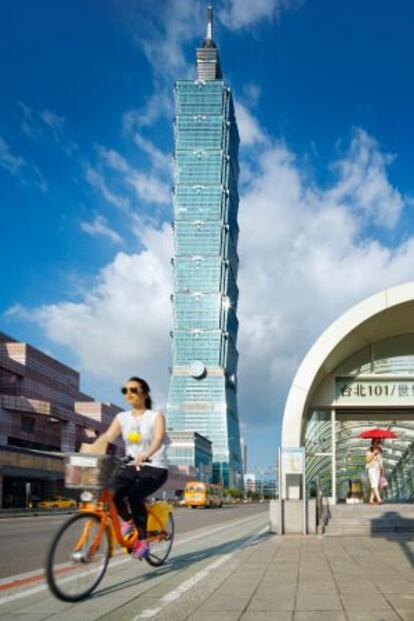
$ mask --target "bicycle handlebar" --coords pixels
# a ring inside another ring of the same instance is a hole
[[[121,462],[126,465],[127,464],[134,460],[134,458],[132,456],[128,455],[121,459]],[[143,463],[149,463],[152,461],[150,458],[146,458]]]

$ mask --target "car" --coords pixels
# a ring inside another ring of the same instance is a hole
[[[38,508],[46,509],[61,508],[75,508],[79,505],[74,499],[62,497],[63,496],[57,496],[50,499],[46,499],[39,502],[37,505]]]

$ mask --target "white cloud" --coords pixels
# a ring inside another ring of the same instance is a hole
[[[33,110],[22,101],[18,101],[17,103],[21,111],[22,115],[22,119],[20,124],[20,128],[23,133],[28,137],[32,139],[36,138],[36,130],[34,120],[34,115]]]
[[[120,209],[124,210],[128,210],[130,205],[128,197],[113,192],[108,186],[106,179],[102,173],[90,166],[87,166],[85,176],[88,182],[96,189],[97,189],[106,201]]]
[[[123,116],[123,128],[126,133],[134,132],[136,128],[140,129],[151,126],[157,122],[160,117],[165,116],[169,118],[173,118],[173,107],[171,99],[171,91],[172,83],[165,84],[161,80],[157,80],[154,92],[147,100],[145,104],[142,108],[127,111]]]
[[[156,73],[173,77],[185,72],[188,67],[183,48],[185,44],[194,39],[195,35],[200,32],[200,39],[204,35],[206,24],[206,12],[201,3],[187,0],[172,0],[165,6],[163,19],[153,24],[153,29],[143,37],[142,42],[143,48],[146,55]]]
[[[25,160],[21,157],[12,153],[9,146],[4,139],[0,135],[0,166],[9,172],[14,175],[18,174],[21,169],[25,164]]]
[[[33,320],[40,324],[51,341],[69,348],[76,355],[81,370],[105,383],[109,380],[114,387],[131,375],[147,377],[159,402],[164,401],[168,383],[168,368],[170,364],[170,349],[169,332],[171,325],[171,311],[170,306],[172,237],[170,227],[166,225],[159,230],[148,228],[144,230],[142,241],[147,245],[141,253],[129,255],[122,253],[117,254],[114,261],[101,270],[92,289],[84,292],[81,303],[62,302],[37,308],[33,312],[18,306],[9,310],[9,314]]]
[[[247,27],[263,19],[271,19],[283,10],[295,7],[302,3],[297,0],[224,0],[222,9],[219,12],[220,20],[224,23],[226,27],[232,30],[236,30]]]
[[[37,186],[43,193],[47,193],[49,188],[47,183],[44,177],[41,172],[37,166],[33,165],[32,167],[34,174],[35,180],[34,182]]]
[[[43,175],[37,166],[29,163],[22,157],[13,153],[12,152],[7,142],[0,136],[0,166],[16,177],[22,185],[31,185],[36,187],[43,193],[47,193],[48,189],[48,185]]]
[[[106,149],[102,146],[98,147],[98,152],[105,165],[122,175],[123,181],[126,185],[132,187],[139,199],[146,203],[164,204],[165,205],[171,202],[169,186],[164,179],[170,174],[170,166],[166,169],[161,165],[166,163],[167,157],[150,142],[142,139],[142,143],[147,153],[149,153],[154,166],[159,171],[142,171],[138,170],[129,164],[122,155],[112,149]],[[107,194],[109,190],[107,185],[104,181],[102,175],[97,183],[98,187],[102,186]]]
[[[168,186],[160,179],[154,175],[133,171],[128,179],[128,182],[136,192],[138,197],[142,200],[148,203],[154,203],[166,205],[169,205],[171,201],[171,195]]]
[[[33,109],[22,101],[16,101],[21,111],[21,117],[20,128],[24,135],[32,140],[36,140],[44,133],[44,129],[49,130],[57,143],[62,142],[64,128],[66,121],[64,117],[49,109],[44,109],[40,111]],[[75,143],[64,141],[63,149],[70,155],[76,147]]]
[[[240,402],[246,412],[255,410],[255,425],[261,418],[268,422],[281,412],[290,381],[302,357],[315,339],[338,315],[363,298],[386,287],[412,279],[412,266],[414,262],[414,236],[394,248],[372,237],[372,222],[381,227],[381,240],[386,239],[386,231],[401,218],[403,206],[409,203],[390,183],[386,172],[392,158],[380,151],[378,143],[363,130],[355,130],[349,150],[333,167],[337,177],[329,189],[320,189],[302,171],[293,154],[284,145],[276,144],[255,152],[255,174],[251,176],[240,205],[240,304],[239,308],[240,328]]]
[[[303,171],[294,154],[282,143],[260,143],[244,152],[254,173],[248,178],[240,205],[239,348],[240,353],[239,396],[240,415],[249,432],[272,423],[281,413],[291,379],[301,359],[316,337],[342,312],[372,293],[411,279],[414,260],[414,237],[408,237],[396,247],[387,246],[390,222],[399,223],[408,200],[390,183],[387,172],[392,159],[381,151],[377,142],[361,130],[354,130],[349,148],[332,167],[336,176],[329,187],[321,188]],[[141,224],[136,231],[145,250],[135,255],[118,254],[113,262],[99,273],[92,291],[85,292],[80,303],[61,302],[30,310],[30,317],[39,323],[53,342],[69,347],[79,360],[79,367],[86,373],[115,383],[132,372],[146,376],[156,385],[158,402],[166,402],[170,353],[168,333],[171,328],[169,297],[172,288],[169,259],[173,251],[170,228],[166,225],[159,229]],[[385,188],[384,204],[377,192],[363,193],[373,180],[376,187]],[[124,163],[112,154],[108,156],[122,171]],[[372,222],[376,222],[379,232],[378,238],[373,237]],[[13,310],[21,317],[25,309]]]
[[[243,91],[249,105],[254,106],[257,104],[261,96],[261,90],[260,86],[254,83],[247,83],[244,88]]]
[[[129,29],[134,40],[143,51],[153,71],[154,79],[154,91],[141,108],[127,111],[123,118],[124,131],[128,132],[153,125],[162,116],[173,117],[173,105],[171,97],[171,86],[176,79],[192,79],[195,75],[195,48],[201,44],[205,36],[207,21],[206,9],[207,4],[199,0],[180,0],[158,1],[156,11],[137,0],[118,7],[123,14],[125,26]],[[282,11],[300,6],[305,0],[223,0],[215,15],[223,25],[233,31],[248,27],[264,19],[271,19]],[[255,85],[249,85],[246,92],[249,103],[257,102],[261,90]],[[193,48],[192,57],[188,57],[186,49],[190,42]],[[213,37],[217,39],[215,27]]]
[[[355,129],[348,156],[334,164],[333,169],[340,175],[340,181],[328,194],[328,199],[348,203],[367,217],[375,220],[378,224],[391,229],[398,220],[404,205],[403,199],[399,191],[392,187],[386,175],[386,169],[392,162],[394,158],[389,154],[383,154],[379,149],[377,142],[362,129]]]
[[[139,133],[135,133],[134,140],[137,146],[148,155],[154,168],[158,169],[164,172],[171,174],[172,172],[172,157],[168,155],[159,149],[150,141],[141,136]]]
[[[130,167],[125,158],[116,151],[112,149],[108,149],[98,145],[97,150],[99,155],[106,165],[118,172],[127,175],[130,171]]]
[[[115,243],[122,243],[122,238],[117,232],[110,228],[106,219],[104,216],[98,214],[92,222],[82,222],[80,225],[82,230],[87,233],[93,236],[102,236],[108,238]]]
[[[242,145],[246,146],[268,142],[268,139],[257,120],[251,113],[248,108],[239,102],[235,102],[235,109],[240,138]]]
[[[46,109],[39,113],[42,120],[49,128],[57,132],[61,131],[63,129],[65,122],[65,118],[52,111]]]
[[[193,0],[172,0],[167,3],[160,1],[157,5],[157,10],[143,6],[141,2],[131,2],[124,10],[125,22],[138,46],[142,49],[153,71],[154,79],[154,91],[142,108],[126,112],[123,119],[124,129],[127,131],[152,125],[162,116],[173,117],[173,104],[171,98],[172,83],[178,78],[186,79],[195,74],[195,55],[193,62],[189,63],[186,57],[185,48],[188,43],[198,37],[201,42],[205,32],[206,24],[206,6],[201,2]]]

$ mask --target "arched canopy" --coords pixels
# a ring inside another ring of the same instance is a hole
[[[282,447],[297,447],[302,445],[302,429],[307,409],[314,393],[326,377],[330,374],[344,361],[367,345],[384,339],[414,332],[414,282],[409,282],[383,291],[368,298],[353,307],[332,323],[313,345],[303,360],[296,374],[290,389],[284,410],[282,432]]]

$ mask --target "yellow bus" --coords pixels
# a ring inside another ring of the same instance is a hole
[[[203,507],[207,508],[212,507],[222,507],[223,504],[221,487],[217,485],[196,481],[189,481],[186,485],[184,495],[184,505],[192,508],[199,507]]]

